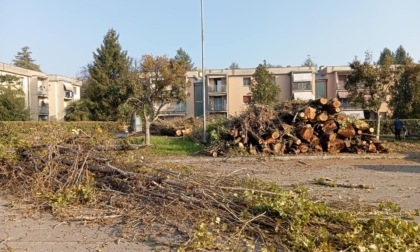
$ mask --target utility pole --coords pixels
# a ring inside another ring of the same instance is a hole
[[[201,36],[202,56],[202,74],[203,94],[203,144],[205,144],[207,143],[206,138],[206,115],[207,111],[206,100],[206,79],[204,63],[204,24],[203,5],[203,0],[201,0]]]

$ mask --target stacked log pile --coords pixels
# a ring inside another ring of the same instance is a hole
[[[334,154],[342,152],[357,153],[369,153],[388,152],[388,149],[373,135],[374,129],[369,127],[368,123],[360,119],[349,117],[341,112],[341,102],[337,99],[331,99],[321,98],[309,102],[295,110],[279,111],[260,106],[253,106],[245,113],[241,117],[236,119],[231,130],[231,134],[233,138],[233,144],[246,149],[252,154],[263,153],[279,155],[287,153],[297,154],[301,153],[324,152]]]

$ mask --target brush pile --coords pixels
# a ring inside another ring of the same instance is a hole
[[[388,152],[388,149],[373,135],[374,129],[370,127],[367,122],[357,118],[350,117],[343,113],[341,109],[341,102],[337,99],[333,99],[319,98],[319,99],[311,101],[296,109],[278,111],[273,109],[261,106],[253,106],[248,109],[247,112],[235,119],[230,133],[233,138],[233,144],[241,148],[245,148],[252,154],[262,153],[278,155],[287,153],[296,154],[302,153],[325,152],[332,154],[336,154],[340,152],[345,152],[361,154],[362,153],[379,153]],[[218,153],[212,153],[215,157]]]

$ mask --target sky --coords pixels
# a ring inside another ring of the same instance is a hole
[[[301,66],[308,57],[319,66],[346,66],[356,58],[363,60],[366,51],[370,51],[374,59],[378,59],[381,51],[386,47],[394,51],[401,45],[417,63],[420,59],[420,0],[354,0],[350,1],[332,0],[204,0],[204,64],[206,69],[225,69],[235,62],[242,68],[254,68],[264,61],[273,65],[290,66]],[[76,78],[86,66],[93,61],[93,54],[101,45],[109,29],[115,29],[119,36],[119,43],[131,58],[139,59],[145,54],[174,56],[179,48],[183,48],[190,56],[196,67],[202,68],[201,11],[201,0],[28,0],[0,0],[0,62],[11,64],[18,52],[25,46],[29,47],[36,64],[40,65],[42,71],[48,74],[55,74]]]

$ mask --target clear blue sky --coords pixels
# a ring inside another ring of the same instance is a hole
[[[232,62],[237,62],[241,68],[254,68],[265,59],[268,63],[285,66],[300,66],[310,56],[317,65],[346,65],[356,57],[364,60],[364,51],[372,51],[374,59],[378,58],[381,51],[386,47],[393,51],[401,44],[416,61],[420,60],[420,0],[354,0],[350,1],[334,0],[291,0],[287,1],[273,0],[204,0],[205,46],[205,68],[216,69],[228,68]],[[178,48],[182,47],[192,58],[195,66],[201,67],[201,31],[200,0],[127,0],[123,1],[95,0],[0,0],[0,62],[10,64],[22,47],[29,46],[36,64],[46,73],[74,77],[89,63],[93,60],[92,54],[101,44],[105,35],[110,28],[114,28],[120,36],[119,42],[132,58],[139,59],[145,54],[174,56]]]

